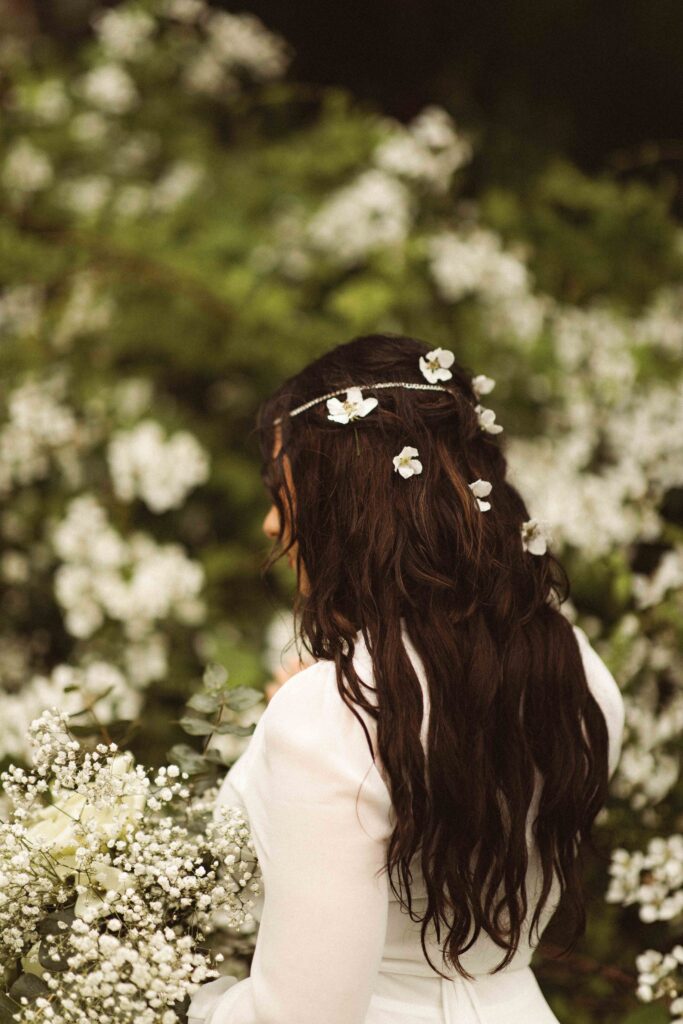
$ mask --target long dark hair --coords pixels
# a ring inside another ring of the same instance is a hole
[[[527,911],[526,875],[528,864],[526,821],[538,772],[544,778],[534,829],[544,880],[530,927],[537,926],[557,871],[561,893],[576,924],[567,950],[575,945],[587,926],[578,854],[584,839],[595,850],[590,829],[608,794],[608,733],[603,715],[588,686],[576,637],[560,607],[569,595],[568,575],[550,551],[536,556],[523,549],[519,530],[530,515],[518,491],[507,479],[500,435],[486,432],[479,424],[471,371],[454,362],[445,391],[393,388],[371,391],[370,385],[383,381],[426,382],[418,363],[431,346],[410,337],[370,334],[339,345],[290,378],[260,407],[257,423],[263,456],[262,477],[280,514],[280,534],[266,568],[297,543],[296,574],[308,584],[297,593],[294,610],[297,634],[314,658],[335,661],[339,694],[360,721],[374,758],[373,743],[357,707],[376,719],[378,752],[397,819],[388,845],[386,866],[392,890],[421,930],[422,949],[432,968],[424,937],[431,922],[446,959],[462,976],[471,977],[458,960],[484,930],[506,954],[495,971],[504,969],[516,952]],[[380,404],[368,415],[344,425],[329,420],[325,401],[291,418],[287,412],[306,401],[357,384]],[[352,662],[358,630],[371,653],[378,705],[368,702]],[[403,627],[424,664],[431,708],[426,757],[420,738],[423,710],[422,689],[403,641]],[[417,447],[423,471],[405,480],[395,470],[391,459],[406,445]],[[411,862],[418,853],[427,896],[426,911],[419,917],[411,901]],[[480,478],[491,482],[491,510],[482,512],[468,484]],[[281,445],[274,459],[276,417],[281,417]],[[292,494],[282,461],[286,455],[291,466]],[[502,912],[508,913],[509,930],[501,927]],[[505,896],[492,905],[501,886]]]

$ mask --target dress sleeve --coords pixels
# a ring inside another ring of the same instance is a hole
[[[253,837],[263,876],[264,901],[250,977],[225,990],[226,980],[214,982],[219,992],[203,1024],[363,1024],[382,956],[387,925],[388,887],[384,867],[387,843],[392,830],[390,797],[385,783],[372,760],[361,725],[339,696],[332,662],[318,662],[292,677],[274,696],[260,720],[260,746],[249,767],[248,806]]]
[[[611,778],[615,771],[621,755],[625,720],[625,705],[621,691],[613,675],[590,641],[584,630],[577,625],[573,625],[581,653],[588,684],[605,717],[609,740],[609,777]]]

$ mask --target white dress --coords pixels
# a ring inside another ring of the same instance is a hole
[[[242,981],[224,976],[199,988],[189,1009],[189,1024],[426,1024],[558,1024],[529,965],[533,951],[527,932],[541,876],[530,829],[539,792],[538,784],[527,825],[530,847],[528,886],[530,910],[516,956],[502,972],[487,975],[505,953],[483,932],[460,961],[475,978],[472,982],[443,967],[437,943],[428,944],[431,959],[452,977],[444,979],[430,969],[420,946],[419,924],[412,922],[392,893],[385,872],[375,877],[385,860],[385,846],[393,828],[393,811],[387,786],[371,758],[363,730],[338,693],[333,662],[318,661],[296,674],[276,693],[259,720],[246,751],[231,767],[219,792],[217,805],[227,802],[246,809],[262,873],[263,892],[254,911],[260,923],[250,976]],[[575,627],[590,688],[602,708],[608,726],[610,777],[620,757],[625,707],[616,681],[581,629]],[[371,658],[359,633],[354,664],[362,680],[372,686]],[[428,722],[428,691],[422,663],[404,631],[404,640],[424,690],[423,744]],[[557,879],[539,924],[542,932],[558,904]],[[413,873],[416,909],[422,904],[419,871]],[[373,719],[363,716],[374,742]]]

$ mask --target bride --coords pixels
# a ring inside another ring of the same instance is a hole
[[[225,777],[217,802],[241,805],[248,815],[263,877],[260,924],[250,978],[220,978],[197,990],[188,1013],[191,1024],[547,1024],[556,1021],[530,966],[533,951],[562,896],[572,921],[571,947],[587,925],[579,855],[588,844],[621,752],[624,706],[617,684],[585,634],[560,611],[570,585],[541,528],[508,478],[495,413],[481,403],[495,383],[458,365],[452,352],[406,337],[372,334],[336,347],[284,383],[259,411],[264,481],[273,501],[263,528],[276,542],[269,564],[286,553],[297,576],[296,621],[302,642],[314,660],[275,691],[247,747]]]

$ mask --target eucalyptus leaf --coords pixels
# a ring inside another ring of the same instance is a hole
[[[56,934],[60,935],[65,933],[75,919],[75,910],[73,906],[67,908],[54,911],[38,922],[36,929],[41,936],[55,935]],[[67,924],[67,929],[60,927],[60,923]]]
[[[0,993],[0,1024],[17,1024],[12,1015],[18,1013],[21,1008],[6,993]]]
[[[214,730],[214,725],[206,720],[194,717],[186,717],[181,718],[179,723],[184,730],[190,735],[197,736],[203,736],[210,735]]]
[[[32,973],[27,972],[20,975],[18,979],[14,982],[9,991],[10,998],[18,1003],[22,997],[32,1001],[42,995],[46,994],[49,990],[47,983],[41,978]],[[16,1007],[13,1012],[18,1012]]]
[[[226,695],[226,704],[231,710],[238,711],[246,710],[262,702],[264,697],[263,692],[254,688],[240,686],[228,691]]]
[[[189,774],[194,774],[205,769],[204,757],[198,752],[187,744],[177,744],[167,752],[167,756],[170,761],[178,765],[181,769]]]
[[[55,945],[55,937],[52,935],[45,937],[40,943],[38,950],[38,960],[42,967],[51,972],[60,972],[68,969],[68,962],[57,949],[56,956],[53,956]]]
[[[251,735],[254,732],[255,724],[241,725],[237,723],[225,722],[221,722],[215,726],[213,731],[220,735],[227,734],[231,734],[242,737]]]
[[[226,757],[222,752],[215,748],[208,748],[203,755],[204,760],[216,765],[227,766],[235,759]]]
[[[217,696],[200,692],[193,695],[187,702],[187,707],[199,712],[210,714],[215,713],[220,706],[221,702]]]

